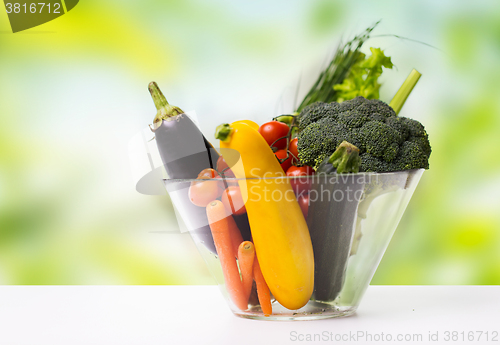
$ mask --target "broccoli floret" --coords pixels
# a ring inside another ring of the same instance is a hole
[[[402,117],[403,121],[409,132],[409,135],[413,137],[427,137],[427,134],[423,125],[419,122],[415,120],[407,118]]]
[[[303,109],[299,116],[299,131],[303,130],[309,125],[322,119],[328,117],[333,118],[342,117],[339,121],[344,124],[349,128],[355,128],[360,127],[369,120],[373,120],[382,122],[388,117],[396,116],[395,112],[388,105],[381,101],[376,99],[368,100],[361,96],[359,96],[353,99],[345,101],[341,103],[334,102],[330,103],[318,102],[311,104]]]
[[[363,172],[381,172],[394,171],[398,170],[396,164],[387,162],[382,158],[375,157],[370,154],[366,152],[360,155],[361,161],[361,168]]]
[[[305,128],[309,125],[318,121],[326,117],[338,115],[338,110],[339,104],[336,102],[328,103],[320,102],[316,102],[309,105],[303,109],[299,116],[299,132]]]
[[[378,113],[374,113],[369,115],[369,121],[374,121],[383,122],[387,119],[384,116]]]
[[[376,157],[382,157],[385,153],[389,146],[394,143],[398,145],[402,142],[400,133],[386,124],[381,122],[375,121],[371,121],[366,123],[365,123],[361,129],[361,133],[366,147],[366,152]]]
[[[431,148],[430,143],[427,136],[423,137],[411,137],[407,140],[410,142],[412,142],[414,143],[423,150],[427,157],[429,157],[431,153]]]
[[[334,105],[317,103],[316,108],[304,109],[303,123],[311,122],[300,131],[298,138],[298,153],[302,164],[309,165],[316,169],[328,157],[333,153],[341,142],[346,141],[359,148],[361,160],[360,172],[384,172],[423,168],[428,168],[428,160],[431,150],[427,134],[421,123],[415,120],[397,116],[392,108],[380,100],[367,100],[362,97],[357,98]]]
[[[393,128],[400,133],[401,137],[403,141],[407,140],[410,134],[406,121],[405,122],[406,118],[402,117],[390,117],[386,119],[385,118],[385,123],[389,126]]]
[[[389,162],[391,162],[396,158],[398,153],[399,153],[399,147],[398,143],[393,142],[395,143],[391,143],[385,150],[382,157],[384,161]]]
[[[388,105],[382,101],[375,99],[368,100],[361,96],[359,96],[353,99],[345,101],[339,104],[339,112],[342,112],[355,110],[368,116],[374,114],[378,114],[382,116],[381,118],[384,119],[390,117],[395,117],[396,114],[392,108]]]
[[[406,170],[423,168],[427,169],[429,168],[428,159],[428,155],[424,151],[417,143],[409,141],[405,141],[402,145],[400,151],[401,151],[396,160],[396,162],[398,169],[396,170]]]
[[[339,112],[351,111],[358,108],[359,107],[364,104],[369,102],[370,101],[361,96],[356,97],[356,98],[342,102],[339,105]]]
[[[345,126],[350,129],[362,127],[368,120],[368,115],[361,112],[358,112],[355,108],[354,110],[348,111],[343,112],[338,115],[337,121]]]
[[[341,137],[339,138],[340,142],[343,140],[347,141],[360,149],[360,152],[364,152],[366,149],[364,140],[361,132],[361,128],[353,128],[353,129],[345,131]]]
[[[395,112],[389,105],[378,99],[373,99],[368,101],[370,113],[376,113],[388,118],[397,116]]]
[[[331,155],[342,141],[339,134],[343,132],[347,132],[348,128],[338,122],[333,118],[328,117],[309,125],[302,131],[298,134],[298,150],[300,162],[303,164],[308,165],[316,169],[327,156]]]
[[[299,159],[301,164],[308,165],[314,168],[314,161],[320,157],[324,160],[323,144],[332,141],[336,141],[336,136],[332,135],[328,135],[322,140],[314,140],[319,136],[323,134],[322,131],[323,128],[317,123],[312,123],[303,130],[298,134],[298,139],[297,146]]]

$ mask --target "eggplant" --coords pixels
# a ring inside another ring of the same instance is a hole
[[[196,179],[201,171],[207,168],[216,169],[217,162],[219,155],[211,143],[207,140],[194,122],[178,107],[170,105],[155,82],[149,83],[149,89],[157,110],[152,129],[162,161],[169,179],[164,181],[171,198],[187,227],[190,232],[199,238],[206,248],[215,254],[216,251],[208,221],[205,208],[193,205],[189,199],[188,193],[190,182],[178,180]],[[249,238],[249,225],[247,216],[233,216],[245,240]]]
[[[169,179],[181,180],[196,179],[199,173],[206,168],[216,168],[216,163],[219,156],[217,152],[201,132],[196,124],[180,108],[170,105],[155,82],[149,83],[149,89],[157,110],[152,129],[162,161]],[[197,235],[204,244],[211,252],[216,253],[215,247],[208,222],[205,208],[193,205],[189,199],[188,192],[190,183],[176,183],[176,181],[165,181],[167,190],[187,226],[189,231]]]

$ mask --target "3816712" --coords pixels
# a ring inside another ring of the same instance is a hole
[[[444,331],[444,341],[448,342],[449,341],[453,342],[458,341],[470,341],[470,342],[474,341],[489,342],[499,342],[499,331],[470,331],[468,332],[464,331],[460,332],[456,331],[450,332],[452,331]]]
[[[34,2],[29,4],[25,3],[24,4],[16,3],[5,3],[7,13],[33,13],[31,14],[40,13],[61,13],[61,3],[56,3],[52,4],[50,3],[38,3]]]

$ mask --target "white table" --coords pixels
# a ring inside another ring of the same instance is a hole
[[[356,314],[346,318],[293,322],[259,321],[237,318],[229,311],[217,287],[213,286],[0,286],[0,344],[72,345],[77,344],[142,344],[146,345],[157,344],[285,344],[340,343],[344,344],[385,343],[425,343],[442,344],[475,343],[500,344],[500,286],[370,286]],[[438,341],[429,341],[430,333],[435,340],[437,331]],[[307,341],[316,337],[317,342]],[[474,341],[467,340],[472,334]],[[453,341],[454,330],[457,338]]]

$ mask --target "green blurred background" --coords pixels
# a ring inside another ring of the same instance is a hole
[[[128,142],[154,118],[155,110],[146,87],[150,81],[156,80],[170,101],[186,110],[195,110],[204,134],[211,139],[215,124],[246,117],[261,123],[282,112],[291,110],[290,96],[301,77],[303,95],[341,38],[348,39],[379,19],[383,19],[373,35],[394,34],[425,42],[437,48],[386,36],[372,38],[363,48],[380,47],[391,57],[396,69],[383,73],[382,99],[388,102],[413,66],[424,74],[401,114],[424,122],[433,146],[430,164],[398,228],[374,278],[372,284],[500,284],[500,2],[496,1],[309,1],[151,0],[109,1],[85,0],[64,16],[34,29],[12,35],[3,6],[0,17],[0,284],[214,284],[189,235],[180,233],[168,196],[147,196],[136,193],[128,151]]]

